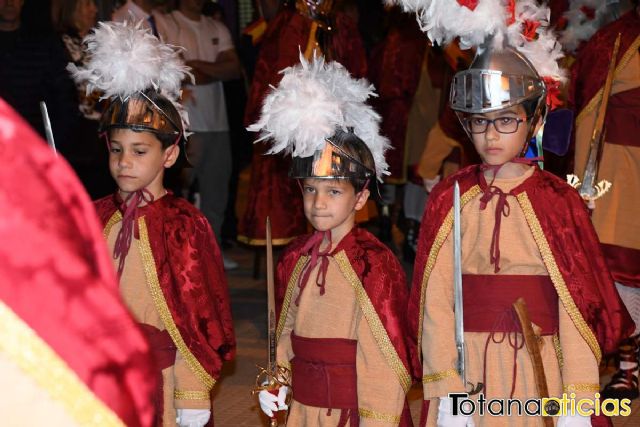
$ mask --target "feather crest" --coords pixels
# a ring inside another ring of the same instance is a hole
[[[270,154],[282,152],[297,157],[308,157],[324,147],[327,138],[331,137],[337,129],[347,131],[351,127],[356,135],[366,143],[374,158],[377,178],[387,173],[388,166],[384,156],[386,150],[390,147],[388,139],[379,134],[380,117],[366,102],[371,97],[377,96],[372,85],[365,79],[354,79],[342,65],[336,62],[325,62],[323,57],[315,57],[309,62],[300,54],[300,64],[285,69],[281,72],[283,76],[277,87],[273,87],[266,97],[261,110],[261,115],[258,121],[247,128],[250,131],[261,133],[257,141],[272,140],[272,146],[268,152]]]
[[[481,45],[491,38],[497,47],[501,47],[505,43],[517,49],[526,56],[542,77],[549,77],[556,80],[566,80],[566,72],[556,63],[563,55],[562,49],[549,25],[549,8],[541,5],[535,0],[477,0],[473,6],[465,6],[461,0],[385,0],[387,4],[400,5],[406,11],[415,12],[420,26],[433,43],[444,45],[459,37],[461,49]],[[536,37],[525,36],[524,32],[532,21],[539,25],[534,31]],[[514,7],[513,13],[508,6]]]
[[[187,76],[193,79],[193,75],[189,72],[190,68],[185,65],[179,54],[180,48],[163,43],[148,30],[142,26],[142,21],[135,24],[128,21],[122,22],[99,22],[97,27],[84,39],[90,59],[84,67],[78,67],[72,62],[66,67],[76,82],[86,82],[87,95],[96,91],[101,94],[101,99],[118,97],[124,100],[132,94],[150,89],[154,89],[171,101],[181,115],[185,131],[189,124],[187,113],[179,102],[182,82]]]
[[[562,15],[567,21],[567,26],[560,34],[560,41],[566,50],[571,53],[575,52],[583,41],[589,40],[597,31],[601,27],[615,20],[615,5],[618,1],[588,0],[570,0],[569,9]],[[591,10],[591,14],[586,12]]]

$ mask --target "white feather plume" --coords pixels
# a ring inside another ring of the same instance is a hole
[[[163,43],[146,28],[142,27],[142,21],[135,24],[126,20],[122,22],[99,22],[97,27],[84,39],[89,57],[87,64],[81,68],[70,62],[67,68],[77,82],[85,82],[87,86],[87,95],[95,91],[101,94],[101,99],[118,97],[124,99],[137,92],[141,92],[152,88],[171,101],[181,115],[185,131],[189,124],[186,112],[179,102],[182,82],[188,76],[193,79],[190,68],[185,65],[179,54],[179,48]]]
[[[322,57],[315,57],[309,62],[300,54],[301,64],[282,70],[283,77],[277,87],[273,87],[266,97],[262,107],[260,119],[246,129],[261,133],[258,141],[271,140],[273,144],[268,154],[284,152],[295,157],[308,157],[324,147],[327,138],[331,137],[338,128],[345,131],[352,127],[354,133],[365,142],[373,155],[378,179],[388,172],[388,165],[384,156],[386,150],[390,147],[388,139],[379,134],[380,117],[366,102],[369,97],[377,96],[372,85],[365,79],[354,79],[342,65],[336,62],[325,62]]]
[[[568,9],[562,16],[567,19],[567,26],[560,34],[560,41],[564,47],[569,52],[573,52],[580,46],[581,42],[590,39],[597,30],[615,19],[615,15],[611,3],[615,2],[600,0],[570,0]],[[585,7],[592,9],[594,13],[593,19],[589,19],[584,12]]]
[[[474,10],[460,4],[455,0],[385,0],[387,4],[402,6],[405,11],[416,13],[418,22],[431,41],[444,46],[458,37],[462,49],[481,45],[492,38],[496,46],[501,47],[504,42],[518,50],[526,56],[541,76],[562,80],[566,79],[566,73],[559,67],[557,62],[563,55],[561,47],[549,25],[549,8],[541,5],[535,0],[518,0],[515,4],[515,20],[511,21],[505,0],[479,0]],[[537,36],[534,40],[527,40],[522,33],[526,21],[537,21],[542,25],[536,30]]]

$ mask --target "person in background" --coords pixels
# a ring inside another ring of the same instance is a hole
[[[70,133],[69,147],[66,157],[73,167],[92,199],[97,199],[113,192],[114,185],[106,166],[107,154],[97,135],[100,116],[99,99],[100,93],[87,93],[86,83],[76,83],[77,103],[77,111],[73,128]],[[96,24],[97,8],[94,0],[54,0],[52,10],[54,27],[62,39],[68,61],[73,63],[77,66],[84,66],[88,59],[83,48],[83,39]]]
[[[141,21],[144,28],[149,28],[156,37],[158,37],[159,33],[157,21],[158,14],[153,12],[156,5],[153,0],[128,0],[121,7],[115,10],[112,16],[112,21],[122,22],[126,20],[129,20],[135,23]]]
[[[245,125],[256,122],[264,99],[273,86],[277,85],[282,77],[281,70],[299,63],[300,51],[308,61],[316,53],[344,65],[355,78],[364,77],[367,73],[367,62],[365,49],[358,28],[358,24],[351,14],[342,9],[342,2],[318,0],[291,0],[282,2],[276,15],[269,21],[267,30],[263,37],[249,93],[245,117]],[[291,159],[283,154],[264,156],[268,146],[262,142],[254,145],[251,170],[251,178],[247,199],[247,207],[239,223],[238,240],[249,245],[265,246],[265,217],[271,217],[273,245],[285,245],[293,239],[307,232],[307,222],[305,218],[297,184],[287,177]],[[331,23],[332,31],[324,31],[327,21]],[[368,211],[364,208],[360,213]]]
[[[44,124],[39,103],[44,100],[47,106],[59,152],[65,155],[68,151],[69,136],[76,113],[76,95],[73,83],[65,69],[67,61],[61,40],[53,34],[51,22],[50,1],[40,2],[33,0],[0,0],[0,96],[8,103],[43,137],[45,136]]]
[[[194,167],[187,180],[186,186],[190,186],[197,177],[200,200],[200,208],[209,221],[218,241],[222,242],[221,229],[227,203],[232,164],[229,124],[222,82],[241,77],[241,66],[228,29],[224,24],[202,14],[204,0],[181,0],[178,9],[164,16],[160,34],[164,42],[184,48],[182,55],[195,76],[195,84],[185,84],[186,99],[182,100],[190,118],[190,131],[194,133],[189,137],[188,156],[191,163]],[[228,257],[224,257],[225,269],[236,269],[239,265]]]
[[[640,325],[640,209],[640,147],[637,140],[640,130],[640,11],[635,0],[634,8],[615,21],[603,27],[579,50],[576,61],[573,66],[569,100],[576,112],[575,129],[575,172],[582,179],[586,169],[589,148],[597,113],[597,106],[601,99],[609,65],[613,60],[617,64],[605,118],[605,132],[601,148],[602,152],[597,171],[598,180],[605,179],[612,183],[610,191],[596,201],[591,217],[600,241],[600,246],[615,280],[618,291],[636,325],[635,330],[620,343],[617,353],[618,370],[602,392],[603,398],[634,399],[639,397]],[[618,58],[611,58],[612,48],[618,34],[622,34]]]

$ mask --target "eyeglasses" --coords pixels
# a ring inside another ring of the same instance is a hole
[[[520,124],[521,123],[526,121],[526,119],[506,116],[504,117],[500,117],[493,119],[489,119],[481,117],[473,117],[465,119],[464,122],[465,129],[472,134],[479,134],[484,133],[488,130],[489,124],[492,124],[497,132],[503,134],[509,134],[517,132]]]

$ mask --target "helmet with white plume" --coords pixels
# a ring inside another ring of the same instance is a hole
[[[167,137],[175,143],[186,141],[188,122],[187,114],[179,103],[182,81],[190,74],[180,57],[177,49],[160,41],[139,23],[135,24],[126,22],[102,22],[84,39],[89,56],[89,62],[83,68],[71,63],[67,67],[76,81],[87,82],[87,93],[98,91],[101,95],[101,99],[107,99],[108,103],[100,121],[100,131],[105,132],[115,128],[126,128],[138,131],[148,131],[157,134],[163,142]]]
[[[548,105],[552,108],[558,104],[559,83],[566,79],[565,73],[556,62],[563,56],[562,49],[549,25],[549,8],[537,4],[536,0],[423,0],[386,0],[392,3],[401,3],[405,10],[416,11],[420,25],[434,43],[448,43],[457,38],[463,48],[477,46],[476,57],[468,70],[458,72],[453,78],[450,97],[451,107],[461,114],[481,114],[500,110],[523,104],[527,114],[529,130],[528,140],[539,122],[544,120]]]
[[[336,62],[327,62],[321,57],[315,57],[308,62],[300,55],[301,64],[282,70],[283,77],[278,85],[267,96],[262,107],[260,119],[247,130],[261,132],[258,141],[271,140],[273,144],[268,154],[278,153],[291,154],[293,158],[290,176],[294,178],[336,178],[349,179],[359,191],[368,182],[372,183],[388,172],[384,155],[389,146],[388,140],[379,134],[380,117],[366,102],[369,97],[376,96],[373,86],[364,79],[354,79],[342,65]]]

